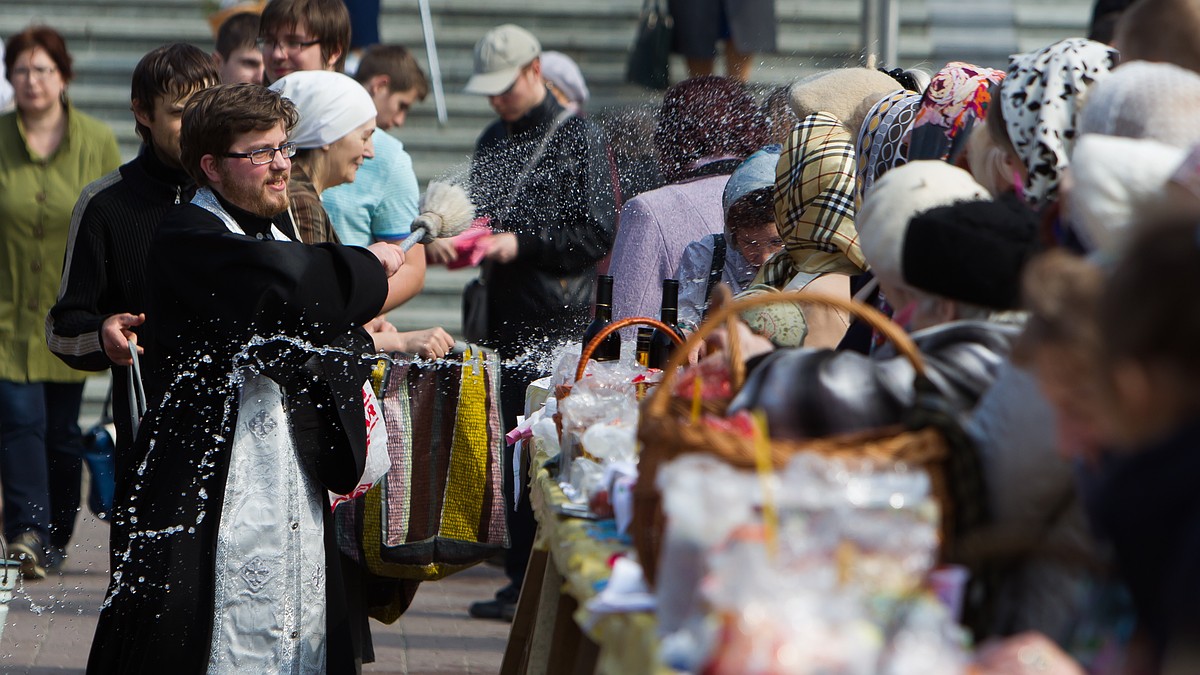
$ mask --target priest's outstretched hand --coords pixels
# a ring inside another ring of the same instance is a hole
[[[405,263],[405,257],[404,252],[399,246],[385,242],[377,242],[367,247],[380,261],[384,268],[386,274],[389,278],[395,274]]]

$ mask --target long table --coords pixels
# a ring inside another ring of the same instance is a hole
[[[610,575],[609,561],[617,554],[635,555],[630,545],[604,536],[605,532],[595,521],[563,515],[559,509],[569,501],[544,465],[549,458],[542,444],[532,440],[530,500],[538,523],[537,535],[502,665],[501,675],[556,675],[597,673],[603,675],[667,675],[677,672],[658,665],[656,623],[653,612],[594,614],[586,609],[586,602],[598,593]]]

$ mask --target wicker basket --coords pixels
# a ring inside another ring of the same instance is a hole
[[[624,328],[639,325],[649,326],[665,332],[670,336],[677,346],[681,346],[684,342],[675,331],[666,324],[656,319],[645,317],[629,317],[611,323],[596,334],[590,342],[583,346],[575,375],[574,381],[578,381],[584,378],[587,365],[595,351],[609,335]],[[555,389],[555,398],[560,402],[569,396],[572,389],[572,385],[557,385]],[[561,412],[556,412],[553,418],[555,422],[560,442],[562,438],[562,419]]]
[[[634,494],[633,538],[648,582],[654,583],[665,520],[656,481],[659,466],[683,454],[704,452],[744,469],[756,466],[754,440],[705,425],[690,423],[691,401],[673,397],[671,385],[690,348],[698,344],[721,325],[734,319],[739,313],[753,307],[784,302],[804,302],[828,305],[859,317],[889,339],[912,364],[919,382],[925,379],[923,359],[910,337],[886,316],[867,305],[812,292],[798,291],[749,298],[728,303],[715,312],[677,351],[666,368],[661,386],[643,403],[638,432],[642,447],[639,462],[639,477]],[[813,451],[826,456],[874,460],[882,465],[899,463],[925,468],[930,474],[933,492],[943,511],[941,532],[943,546],[947,542],[952,511],[944,464],[949,449],[940,431],[933,428],[911,430],[898,426],[889,428],[803,441],[771,440],[771,459],[776,468],[783,466],[796,452]],[[733,363],[732,376],[735,393],[743,385],[744,373],[737,368],[741,363],[735,331],[731,330],[729,352]],[[722,402],[720,413],[724,415],[728,402]]]

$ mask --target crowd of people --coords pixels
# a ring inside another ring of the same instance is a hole
[[[420,192],[411,157],[393,134],[430,87],[405,46],[355,43],[343,0],[269,0],[260,10],[226,17],[212,54],[178,42],[146,53],[132,73],[130,107],[142,145],[137,157],[121,165],[113,132],[71,105],[72,58],[53,27],[31,26],[4,43],[4,64],[16,107],[0,123],[0,356],[0,472],[5,540],[29,582],[64,564],[81,496],[80,400],[87,371],[112,370],[117,495],[111,520],[111,575],[88,672],[156,672],[167,667],[214,672],[354,672],[372,659],[365,572],[338,550],[330,503],[370,486],[370,369],[380,351],[437,359],[451,352],[455,339],[440,327],[400,333],[385,316],[422,292],[427,264],[479,263],[479,277],[465,293],[464,331],[505,359],[499,394],[503,428],[515,428],[530,382],[546,374],[564,344],[578,343],[590,318],[598,272],[613,276],[613,317],[657,316],[664,279],[680,282],[679,329],[692,332],[725,295],[807,290],[871,304],[908,331],[926,359],[925,379],[916,379],[910,362],[844,311],[808,301],[759,311],[734,327],[748,375],[730,410],[763,410],[775,438],[813,438],[897,425],[920,395],[936,395],[972,460],[953,477],[962,512],[950,556],[975,572],[977,593],[968,605],[982,672],[1191,672],[1200,619],[1191,567],[1200,557],[1187,470],[1200,425],[1200,325],[1191,303],[1200,273],[1200,3],[1190,0],[1099,1],[1090,34],[1012,56],[1005,70],[952,61],[934,72],[857,68],[826,70],[758,97],[745,84],[752,52],[773,49],[772,2],[752,3],[733,15],[718,1],[717,24],[682,22],[692,75],[665,92],[650,130],[636,120],[588,113],[589,90],[579,66],[516,24],[496,26],[477,42],[467,93],[485,97],[498,118],[479,135],[467,182],[483,234],[467,244],[427,236],[411,250],[398,247],[417,215]],[[468,609],[473,617],[512,620],[537,529],[527,495],[508,470],[509,585]],[[732,335],[720,330],[691,360],[725,360]],[[729,78],[712,75],[711,45],[728,39]],[[149,408],[139,416],[134,365],[140,365]]]

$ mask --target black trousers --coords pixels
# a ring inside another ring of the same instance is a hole
[[[512,509],[515,487],[512,466],[514,446],[507,446],[505,450],[504,479],[503,486],[510,540],[510,548],[506,556],[505,573],[516,588],[521,588],[531,553],[537,525],[529,499],[528,471],[521,470],[521,496],[516,509]],[[503,432],[515,428],[517,415],[524,414],[525,392],[530,382],[543,375],[538,371],[518,366],[505,366],[501,376],[501,412]]]

